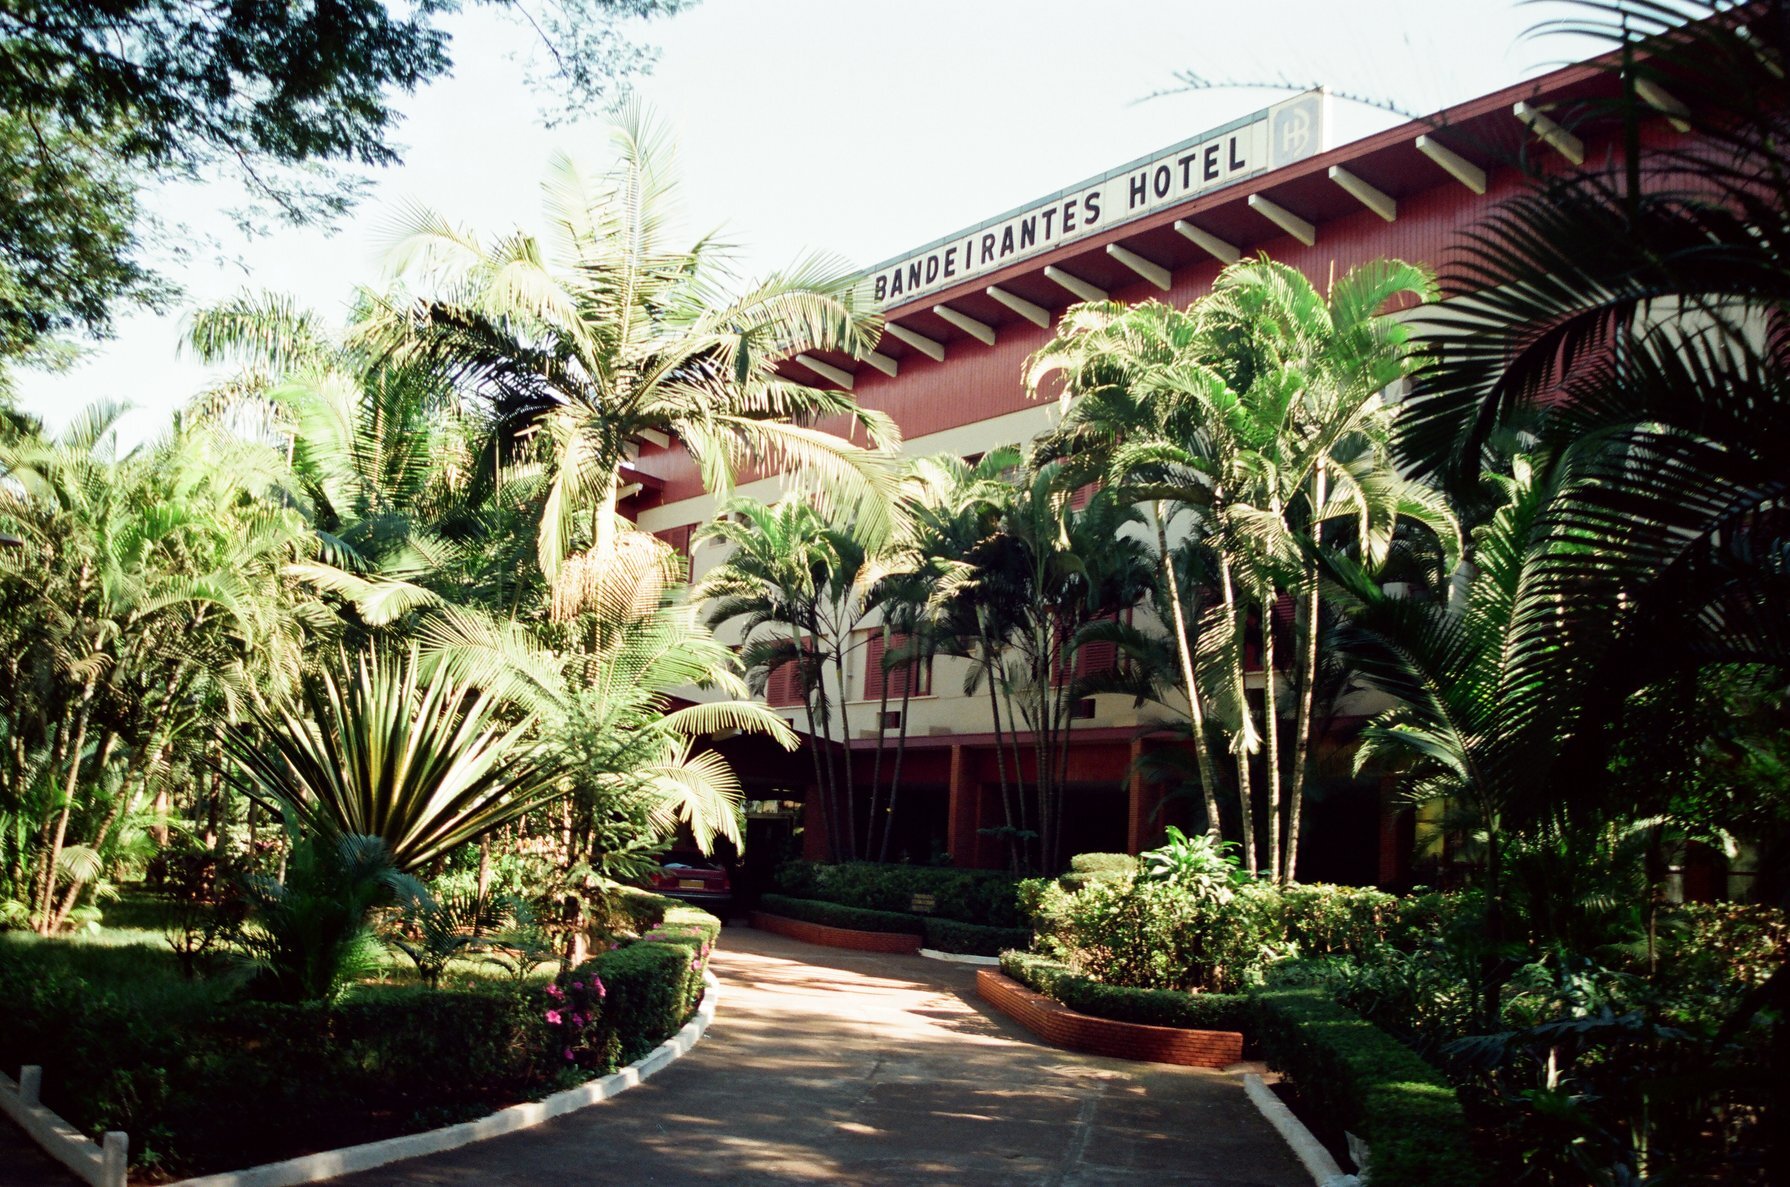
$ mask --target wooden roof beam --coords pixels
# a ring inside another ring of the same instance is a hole
[[[884,330],[888,334],[936,362],[943,362],[946,356],[945,345],[897,323],[885,323]]]
[[[1171,287],[1171,274],[1169,269],[1157,264],[1134,252],[1117,244],[1108,244],[1105,250],[1112,257],[1162,291],[1169,291]]]
[[[1524,102],[1519,101],[1513,107],[1513,114],[1539,137],[1574,165],[1583,165],[1585,158],[1584,144],[1580,139],[1543,113]]]
[[[1051,317],[1050,311],[1044,307],[996,286],[988,286],[985,291],[987,295],[1009,309],[1042,328],[1049,328]]]
[[[993,327],[947,306],[940,304],[932,306],[932,313],[989,347],[996,343],[996,331]]]
[[[1258,193],[1248,195],[1248,205],[1288,234],[1307,246],[1315,246],[1316,228],[1312,223]]]
[[[1388,223],[1396,221],[1397,207],[1395,199],[1341,166],[1332,166],[1328,171],[1329,178]]]
[[[817,359],[805,353],[795,355],[796,361],[816,374],[842,388],[850,391],[855,383],[855,377],[849,372]]]
[[[1485,170],[1427,135],[1418,135],[1414,143],[1416,148],[1440,167],[1473,192],[1482,195],[1486,193],[1487,181]]]
[[[1043,270],[1046,277],[1084,301],[1105,301],[1111,299],[1106,291],[1081,278],[1057,268],[1053,265],[1047,265]]]
[[[1235,263],[1240,257],[1241,253],[1239,248],[1183,220],[1178,220],[1173,224],[1176,231],[1225,264]]]

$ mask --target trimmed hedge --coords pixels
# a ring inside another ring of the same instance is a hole
[[[821,900],[869,910],[910,913],[914,895],[932,895],[934,906],[928,917],[993,927],[1016,927],[1022,923],[1016,908],[1014,877],[1003,872],[858,861],[833,864],[793,861],[778,867],[776,889],[791,897]]]
[[[45,1102],[89,1136],[113,1128],[130,1132],[134,1162],[174,1176],[219,1171],[450,1124],[541,1095],[637,1058],[681,1027],[701,993],[701,971],[720,922],[704,912],[658,895],[639,895],[628,904],[653,937],[604,953],[555,983],[561,995],[497,980],[451,989],[370,984],[358,986],[336,1003],[278,1003],[232,998],[228,981],[186,983],[166,947],[102,947],[3,935],[0,942],[0,1066],[45,1065]],[[568,998],[564,986],[593,973],[606,987],[571,1061],[548,1014]]]
[[[1126,881],[1135,876],[1140,867],[1139,859],[1129,854],[1092,852],[1076,855],[1070,859],[1070,869],[1055,880],[1063,890],[1073,893],[1095,883],[1114,883]]]
[[[953,953],[987,956],[999,956],[1004,950],[1029,945],[1033,936],[1028,928],[999,928],[935,918],[924,918],[925,944],[932,949]]]
[[[921,937],[925,935],[925,920],[918,916],[899,912],[865,909],[822,900],[799,898],[776,894],[765,894],[759,900],[759,909],[769,914],[849,930],[903,934]]]
[[[1253,996],[1253,1036],[1269,1062],[1287,1075],[1310,1107],[1363,1138],[1370,1147],[1373,1187],[1425,1187],[1442,1182],[1470,1187],[1483,1181],[1458,1098],[1443,1076],[1401,1043],[1314,987],[1261,990]]]
[[[1010,950],[1001,954],[1002,972],[1027,987],[1081,1013],[1115,1021],[1187,1029],[1249,1032],[1252,1015],[1251,999],[1241,995],[1183,993],[1169,990],[1150,990],[1108,985],[1076,974],[1069,966],[1034,954]]]

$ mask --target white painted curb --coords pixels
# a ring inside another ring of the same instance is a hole
[[[1245,1074],[1243,1078],[1246,1092],[1258,1109],[1289,1145],[1318,1187],[1356,1187],[1360,1182],[1357,1176],[1344,1173],[1330,1153],[1256,1074]]]
[[[979,966],[999,966],[999,957],[992,957],[968,954],[953,953],[922,947],[918,954],[928,959]]]
[[[368,1170],[403,1160],[446,1151],[529,1128],[611,1098],[635,1086],[688,1053],[714,1020],[721,986],[712,973],[704,971],[704,998],[692,1020],[643,1058],[611,1074],[537,1101],[511,1106],[483,1118],[425,1132],[308,1155],[276,1163],[184,1180],[169,1187],[290,1187]]]
[[[28,1065],[22,1068],[19,1081],[0,1073],[0,1112],[11,1118],[50,1156],[92,1187],[125,1187],[128,1161],[128,1136],[122,1132],[110,1131],[105,1134],[103,1145],[92,1141],[38,1101],[42,1080],[42,1066]]]

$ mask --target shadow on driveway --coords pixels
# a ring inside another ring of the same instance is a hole
[[[646,1084],[614,1100],[519,1134],[338,1180],[359,1187],[393,1184],[810,1184],[1183,1184],[1192,1187],[1301,1187],[1310,1180],[1277,1135],[1247,1100],[1239,1079],[1223,1072],[1112,1060],[1047,1047],[976,998],[973,968],[918,958],[830,950],[749,929],[729,927],[712,963],[723,989],[715,1024],[693,1052]]]

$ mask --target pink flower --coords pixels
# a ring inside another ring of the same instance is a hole
[[[581,1028],[585,1026],[588,1021],[587,1017],[581,1014],[573,1014],[571,1019],[573,1027]]]
[[[575,981],[570,984],[573,989],[583,989],[584,987],[583,982],[579,981]]]
[[[690,963],[690,969],[693,971],[700,971],[701,967],[701,963],[700,960],[692,960]]]
[[[606,988],[599,978],[593,981],[593,987],[599,999],[606,998]]]
[[[561,1016],[559,1010],[550,1010],[545,1013],[545,1018],[548,1023],[552,1025],[560,1025],[561,1021]]]
[[[571,1062],[575,1060],[574,1054],[571,1048],[568,1047],[563,1050],[563,1055],[566,1061]]]
[[[564,996],[563,992],[557,984],[549,984],[546,988],[545,992],[550,996],[556,998],[560,998]]]

